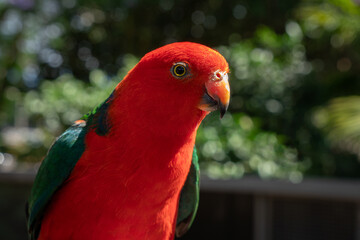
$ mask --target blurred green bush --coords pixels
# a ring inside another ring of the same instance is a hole
[[[245,174],[256,174],[262,177],[285,177],[294,182],[302,181],[303,175],[360,177],[360,165],[358,161],[360,132],[357,126],[360,111],[357,98],[348,96],[358,95],[360,88],[360,57],[359,53],[360,9],[358,3],[348,0],[327,0],[277,1],[273,3],[260,1],[173,1],[169,0],[147,1],[114,1],[50,0],[28,1],[15,0],[10,2],[0,2],[0,152],[13,154],[20,162],[39,162],[54,138],[73,122],[105,99],[115,86],[144,53],[169,42],[189,40],[203,43],[216,48],[227,58],[231,68],[230,78],[232,91],[232,98],[229,112],[220,123],[215,113],[208,117],[199,131],[197,140],[202,168],[211,177],[239,177]],[[337,97],[348,100],[351,108],[337,104]],[[334,103],[337,107],[333,115]]]

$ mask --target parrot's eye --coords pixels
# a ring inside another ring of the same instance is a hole
[[[171,71],[174,77],[179,78],[184,77],[187,73],[187,65],[185,63],[179,62],[181,63],[175,63],[171,69]]]

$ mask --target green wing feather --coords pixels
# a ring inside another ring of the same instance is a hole
[[[85,144],[84,140],[86,132],[85,124],[78,124],[71,127],[67,130],[56,140],[43,161],[36,176],[28,203],[27,216],[28,214],[28,227],[30,235],[30,239],[37,239],[40,230],[43,213],[48,203],[53,195],[60,187],[69,176],[72,170],[81,156],[85,149]]]
[[[26,207],[27,225],[31,240],[36,240],[40,231],[42,218],[46,207],[53,195],[70,175],[77,162],[85,150],[85,136],[89,129],[94,129],[97,134],[102,136],[107,134],[110,129],[111,125],[107,116],[108,108],[114,98],[112,93],[107,100],[82,118],[85,122],[73,125],[68,129],[58,138],[50,149],[47,155],[43,161],[36,176],[30,196]]]
[[[181,192],[179,203],[178,214],[176,228],[176,236],[179,237],[186,233],[191,226],[195,217],[198,208],[199,200],[199,185],[200,173],[197,154],[195,146],[194,147],[192,161],[189,173],[186,180]]]

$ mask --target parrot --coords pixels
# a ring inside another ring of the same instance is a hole
[[[229,67],[224,57],[217,51],[202,44],[190,42],[174,42],[146,53],[118,84],[110,95],[104,102],[77,121],[55,140],[41,164],[34,181],[26,208],[28,234],[31,240],[62,240],[66,239],[83,240],[107,240],[111,239],[146,240],[167,240],[182,236],[190,228],[197,212],[199,197],[199,165],[195,145],[195,139],[198,127],[204,118],[212,111],[219,110],[221,118],[226,113],[230,98],[230,88],[228,79]]]

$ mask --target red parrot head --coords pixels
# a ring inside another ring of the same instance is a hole
[[[188,42],[177,42],[162,47],[152,51],[145,55],[140,61],[129,73],[119,85],[118,90],[125,90],[132,102],[132,108],[138,109],[136,116],[142,118],[146,118],[146,122],[151,122],[153,126],[157,125],[181,128],[181,126],[186,127],[187,123],[198,125],[209,111],[220,110],[221,118],[225,113],[229,104],[230,94],[230,90],[228,80],[229,67],[224,57],[216,51],[210,48],[200,44]]]

